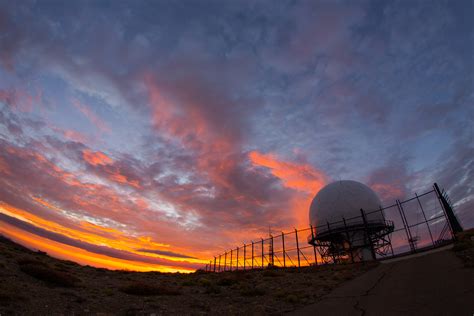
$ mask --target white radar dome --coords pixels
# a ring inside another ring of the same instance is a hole
[[[355,225],[363,223],[360,208],[367,212],[374,211],[380,208],[381,202],[375,192],[367,186],[359,182],[348,180],[344,180],[331,183],[327,185],[318,192],[311,203],[309,215],[310,224],[314,227],[338,222],[335,226],[340,226],[344,217],[347,225]],[[383,215],[380,211],[367,215],[367,220],[373,222],[384,221]],[[326,226],[318,231],[326,230]]]

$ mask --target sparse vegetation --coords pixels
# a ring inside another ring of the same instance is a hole
[[[278,277],[284,275],[277,270],[278,269],[271,268],[263,271],[263,276],[266,277]]]
[[[247,284],[242,284],[240,288],[240,294],[243,296],[261,296],[265,294],[265,291],[262,285],[258,285],[256,286],[249,284],[245,283]]]
[[[0,239],[0,314],[29,314],[33,311],[38,314],[143,314],[220,314],[224,315],[245,314],[280,314],[313,302],[345,280],[361,274],[373,266],[358,264],[339,267],[325,266],[281,269],[276,267],[258,270],[215,273],[200,271],[189,274],[177,274],[153,272],[142,273],[122,270],[114,271],[79,265],[70,261],[57,260],[46,255],[42,255],[17,245],[7,239]]]
[[[230,286],[237,283],[238,282],[236,278],[226,277],[222,277],[224,278],[220,278],[217,282],[217,285],[222,286]]]
[[[146,296],[167,295],[179,295],[180,293],[178,289],[161,285],[155,285],[147,283],[139,282],[134,282],[136,283],[129,284],[125,286],[120,288],[120,292],[121,291],[127,294],[141,296]]]
[[[67,287],[72,287],[76,285],[79,281],[79,279],[73,276],[63,272],[57,271],[50,267],[43,264],[33,263],[28,263],[20,266],[21,271],[37,279],[45,282],[49,284],[58,286]]]
[[[453,247],[453,251],[455,251],[458,257],[462,259],[466,267],[470,268],[474,268],[474,229],[470,229],[456,235],[456,241]]]
[[[18,258],[17,263],[21,266],[30,264],[37,265],[46,266],[46,264],[44,262],[40,261],[35,258],[29,257],[23,257],[19,259]]]

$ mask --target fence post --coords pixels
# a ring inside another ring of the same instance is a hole
[[[274,239],[272,235],[269,236],[271,237],[270,252],[271,265],[273,268],[274,264]]]
[[[414,252],[416,251],[413,241],[413,237],[412,237],[410,229],[409,224],[406,218],[403,207],[400,201],[398,199],[397,201],[401,215],[403,218],[405,225],[409,243],[411,251]]]
[[[347,240],[349,244],[349,250],[352,264],[353,262],[354,264],[354,256],[353,251],[352,244],[348,230],[346,222],[345,217],[343,217],[343,221],[346,234]]]
[[[283,254],[283,262],[285,268],[286,266],[286,256],[285,247],[284,234],[283,231],[281,236],[282,238]]]
[[[246,267],[246,245],[244,242],[244,255],[243,268],[245,271]]]
[[[232,271],[232,267],[233,255],[233,249],[231,249],[230,256],[231,254],[230,261],[230,271]]]
[[[434,189],[436,192],[436,194],[440,203],[445,216],[447,220],[449,229],[450,229],[452,236],[453,239],[457,239],[455,233],[457,232],[461,232],[464,230],[463,229],[455,215],[454,212],[451,207],[450,204],[443,195],[438,186],[437,183],[434,183]]]
[[[407,224],[406,224],[400,204],[399,200],[397,198],[396,203],[397,207],[404,226],[404,228],[410,248],[412,252],[414,251],[410,236],[409,231],[407,228]]]
[[[253,270],[254,266],[254,243],[252,240],[252,247],[251,251],[252,251],[251,267]]]
[[[264,241],[262,237],[261,239],[261,260],[262,270],[264,267]]]
[[[213,272],[216,272],[216,256],[214,256],[214,263]]]
[[[435,245],[431,230],[423,208],[418,196],[416,192],[415,191],[415,196],[419,205],[426,223],[427,227],[433,246],[435,246]]]
[[[227,251],[225,252],[224,261],[224,271],[226,271],[227,257]]]
[[[411,233],[410,226],[409,224],[401,201],[399,201],[400,207],[406,223],[408,231],[410,238],[411,244],[414,252],[416,252],[416,248],[413,237]]]
[[[218,268],[218,272],[221,272],[221,256],[223,255],[219,255],[219,260],[218,265],[219,263]]]
[[[237,247],[236,250],[237,251],[236,258],[236,270],[240,269],[239,268],[239,247]]]
[[[319,265],[318,264],[317,257],[316,246],[316,242],[314,234],[314,230],[312,225],[310,225],[312,238],[313,242],[313,250],[314,254],[315,266]]]
[[[299,247],[298,232],[296,228],[295,229],[295,235],[296,243],[298,258],[298,268],[300,268],[300,251]]]

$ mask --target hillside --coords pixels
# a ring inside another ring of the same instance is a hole
[[[244,313],[261,314],[277,314],[316,302],[318,298],[328,293],[342,282],[352,279],[377,265],[376,263],[318,267],[307,267],[299,269],[273,269],[218,273],[205,273],[200,271],[189,274],[149,272],[114,271],[86,266],[81,266],[73,262],[55,259],[42,252],[34,252],[0,236],[0,315],[22,314],[73,314],[77,315],[98,314],[140,315],[147,314],[240,314]]]

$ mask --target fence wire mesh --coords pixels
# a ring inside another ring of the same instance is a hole
[[[396,200],[394,204],[375,210],[361,210],[361,215],[350,218],[343,218],[339,221],[328,223],[322,223],[316,227],[310,227],[272,234],[265,238],[261,238],[226,251],[212,258],[206,266],[205,271],[217,272],[256,269],[262,269],[270,266],[281,267],[298,267],[336,263],[354,260],[352,252],[347,253],[343,259],[335,255],[336,251],[331,248],[331,244],[318,243],[310,244],[310,240],[314,242],[317,232],[323,231],[336,232],[340,229],[340,234],[346,234],[352,244],[362,243],[361,239],[367,239],[365,234],[357,235],[356,230],[363,225],[369,230],[375,222],[380,223],[380,216],[385,219],[384,223],[390,227],[390,232],[383,236],[375,234],[369,241],[375,259],[384,259],[437,247],[452,241],[454,237],[442,201],[447,198],[446,194],[441,194],[435,185],[432,190],[419,195],[415,193],[413,197],[403,201]]]

